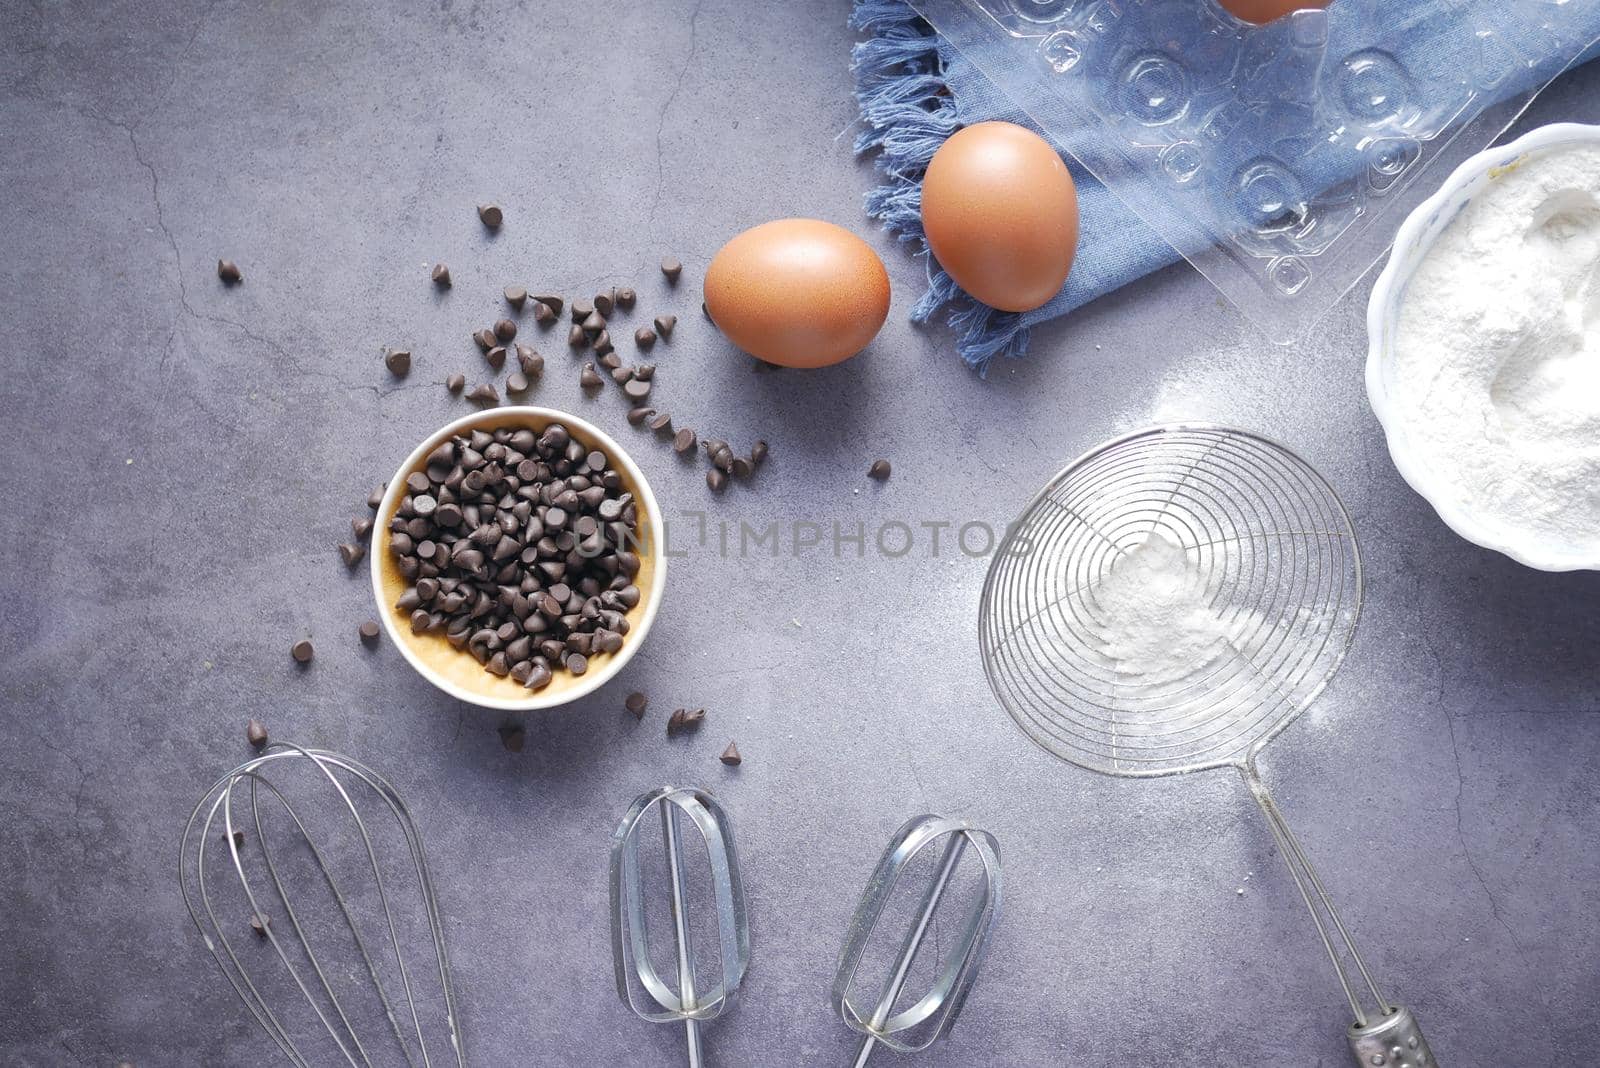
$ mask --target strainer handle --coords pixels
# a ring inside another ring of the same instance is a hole
[[[1389,1002],[1379,989],[1319,875],[1262,779],[1253,759],[1241,767],[1242,776],[1269,823],[1273,836],[1313,921],[1356,1019],[1347,1035],[1355,1062],[1363,1068],[1438,1068],[1420,1028],[1408,1010]],[[1373,1011],[1366,1010],[1358,993],[1362,987],[1370,995]],[[1354,965],[1359,984],[1346,967],[1346,958]]]

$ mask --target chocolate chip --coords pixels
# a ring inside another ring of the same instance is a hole
[[[356,517],[351,519],[351,526],[352,532],[356,538],[364,540],[370,536],[375,523],[371,517]]]
[[[708,487],[715,492],[722,492],[727,485],[728,477],[720,468],[713,467],[707,471],[706,480]]]
[[[588,666],[588,658],[581,653],[573,652],[566,657],[564,664],[568,671],[575,676],[580,676],[586,673]]]
[[[563,298],[557,295],[549,294],[542,295],[534,295],[533,298],[536,302],[544,305],[551,310],[552,314],[559,315],[563,309],[564,305]]]
[[[656,333],[647,327],[640,327],[635,331],[634,338],[637,347],[643,350],[648,350],[655,344],[657,337]]]
[[[506,359],[507,351],[505,347],[500,345],[496,345],[487,350],[484,355],[486,360],[493,369],[498,370],[503,367]]]
[[[448,391],[452,393],[459,393],[465,388],[465,376],[459,373],[454,373],[448,376],[445,383]]]
[[[499,206],[492,204],[478,205],[477,212],[482,223],[491,230],[497,230],[503,223],[503,211]]]
[[[739,766],[742,762],[742,757],[735,743],[731,741],[719,758],[724,765],[731,766]]]
[[[580,349],[586,346],[588,342],[588,335],[579,323],[574,323],[569,330],[568,342],[571,347]]]
[[[633,308],[636,302],[636,292],[631,288],[624,287],[616,290],[615,293],[616,305],[624,309],[629,309]]]
[[[738,479],[747,479],[752,473],[753,467],[749,461],[742,457],[736,456],[732,458],[729,474]]]
[[[431,484],[427,475],[421,471],[414,471],[407,475],[405,482],[408,489],[414,494],[426,493]]]
[[[535,350],[526,344],[518,343],[515,347],[516,358],[521,371],[530,379],[540,377],[544,368],[544,358]]]
[[[625,709],[634,716],[636,720],[641,720],[647,706],[648,698],[643,692],[632,692],[625,699]]]
[[[386,484],[381,484],[371,492],[367,500],[367,506],[372,509],[378,508],[381,504],[387,488]]]
[[[630,400],[636,403],[641,403],[648,397],[651,391],[651,383],[646,380],[640,380],[635,378],[627,381],[623,387],[623,391]]]
[[[556,320],[558,313],[541,301],[535,301],[533,308],[533,317],[538,325],[545,326]]]
[[[613,344],[607,331],[602,329],[598,334],[593,335],[592,342],[594,348],[597,353],[604,354],[613,350]]]
[[[597,335],[606,328],[606,320],[597,310],[592,312],[583,320],[581,325],[586,332],[592,335]]]
[[[690,428],[682,428],[677,431],[673,443],[674,450],[680,454],[695,449],[697,437],[695,431]]]
[[[627,420],[630,425],[638,426],[644,423],[650,416],[654,414],[654,410],[648,407],[639,406],[630,409],[627,415]]]
[[[502,342],[509,342],[516,336],[517,328],[516,322],[508,318],[501,318],[494,324],[493,329],[495,336]]]
[[[663,339],[669,339],[678,319],[673,315],[661,315],[654,318],[654,324],[656,332]]]
[[[366,550],[364,546],[359,544],[341,543],[338,547],[339,553],[346,567],[353,567],[365,556]]]
[[[403,377],[408,374],[411,367],[411,352],[401,349],[386,349],[384,353],[384,362],[389,371],[397,377]]]
[[[252,929],[258,937],[266,938],[270,924],[270,919],[260,914],[253,914],[249,922]]]
[[[657,367],[652,363],[643,363],[635,366],[633,372],[635,377],[645,381],[651,381]]]
[[[380,634],[380,627],[377,621],[371,620],[366,620],[359,625],[358,632],[360,638],[364,643],[371,644],[376,643]]]
[[[768,444],[763,440],[758,440],[752,445],[750,456],[750,460],[752,467],[757,467],[761,465],[767,457],[769,450]]]
[[[598,389],[603,385],[603,381],[600,377],[593,363],[585,363],[580,376],[580,384],[583,389],[590,391]]]
[[[473,333],[472,337],[475,342],[482,351],[486,352],[496,346],[498,342],[492,330],[486,329],[481,329]]]
[[[434,265],[431,274],[432,280],[438,288],[449,288],[453,285],[450,271],[447,265],[441,262]]]
[[[594,308],[599,315],[608,317],[612,314],[615,304],[615,290],[610,293],[597,294],[593,301]]]
[[[572,322],[580,323],[594,313],[595,309],[592,301],[584,298],[579,298],[573,301],[570,310]]]
[[[230,286],[238,284],[242,281],[242,274],[237,264],[230,260],[219,259],[217,265],[217,273],[222,282]]]
[[[879,481],[885,481],[891,476],[891,464],[885,459],[878,459],[873,462],[869,468],[868,474],[869,478]]]
[[[676,283],[682,271],[682,263],[674,257],[666,257],[661,260],[660,269],[670,283]]]
[[[236,850],[242,847],[245,841],[245,835],[242,829],[235,829],[231,836],[233,847]]]
[[[505,749],[512,752],[522,752],[525,745],[525,728],[519,724],[506,724],[497,729],[501,742]]]
[[[252,747],[260,748],[266,745],[269,739],[268,731],[262,722],[253,718],[247,722],[247,741]]]
[[[499,403],[500,397],[494,386],[486,382],[473,388],[467,395],[468,399],[488,405],[495,405]]]
[[[648,425],[650,429],[659,433],[670,432],[672,428],[671,418],[669,414],[657,412],[648,421]]]
[[[292,645],[291,652],[293,659],[297,662],[303,664],[309,663],[313,659],[314,651],[312,643],[306,639],[301,639]]]
[[[518,310],[522,309],[528,297],[528,293],[525,287],[517,285],[507,285],[503,290],[504,299]]]
[[[518,371],[508,375],[505,381],[505,388],[508,394],[520,394],[528,391],[530,384],[526,376],[522,372]]]
[[[668,719],[666,729],[669,737],[682,731],[698,729],[705,717],[705,709],[699,709],[691,710],[680,708],[673,711]]]
[[[602,353],[598,362],[602,366],[609,370],[615,371],[621,367],[621,358],[613,351],[607,351]]]

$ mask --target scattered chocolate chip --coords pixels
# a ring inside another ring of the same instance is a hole
[[[614,382],[620,386],[625,385],[632,377],[632,373],[631,369],[618,367],[610,370],[610,374]]]
[[[585,363],[580,376],[580,384],[583,389],[590,391],[598,389],[603,385],[603,381],[600,377],[593,363]]]
[[[549,294],[542,295],[534,295],[533,298],[536,302],[544,305],[551,310],[552,314],[559,315],[563,309],[564,305],[563,298],[557,295]]]
[[[669,737],[685,730],[697,730],[704,719],[706,714],[704,709],[691,710],[680,708],[672,712],[667,722],[667,733]]]
[[[586,346],[588,342],[588,335],[579,323],[574,323],[569,330],[568,342],[571,347],[580,349]]]
[[[312,643],[306,639],[301,639],[293,644],[291,651],[292,656],[295,661],[302,664],[308,663],[313,659],[314,651]]]
[[[682,263],[674,257],[666,257],[661,260],[660,269],[670,283],[676,283],[682,272]]]
[[[584,298],[579,298],[574,300],[570,308],[572,322],[580,323],[594,313],[595,309],[592,301]]]
[[[387,488],[387,484],[385,483],[380,485],[371,492],[367,500],[367,506],[372,509],[377,509],[381,504]]]
[[[716,468],[726,473],[732,470],[734,457],[731,449],[726,442],[717,442],[710,452],[710,459]]]
[[[478,205],[477,212],[482,223],[491,230],[497,230],[503,223],[503,210],[495,204]]]
[[[594,348],[597,353],[604,354],[613,350],[613,344],[607,331],[603,329],[593,336],[592,343]]]
[[[673,443],[674,450],[679,453],[685,453],[695,448],[697,440],[696,432],[690,428],[682,428],[677,431]]]
[[[242,281],[242,274],[237,264],[230,260],[218,259],[217,272],[222,282],[230,286],[235,285]]]
[[[650,429],[659,433],[670,433],[673,425],[669,414],[662,412],[657,412],[649,419],[648,424]]]
[[[533,308],[533,317],[538,325],[545,326],[556,320],[558,313],[541,301],[535,301]]]
[[[270,918],[257,914],[253,914],[250,920],[250,925],[252,929],[258,937],[266,938],[270,924]]]
[[[643,350],[649,350],[655,343],[657,339],[657,334],[648,327],[640,327],[635,331],[634,338],[636,345]]]
[[[637,404],[647,399],[651,391],[651,383],[646,380],[632,378],[623,385],[623,391],[630,400]]]
[[[648,703],[648,697],[642,692],[632,692],[625,698],[625,709],[638,720],[642,719]]]
[[[613,351],[606,351],[600,354],[599,364],[608,370],[615,371],[621,367],[621,358]]]
[[[358,634],[363,642],[369,644],[377,643],[380,633],[380,625],[375,620],[366,620],[359,625]]]
[[[638,426],[644,423],[650,416],[654,414],[654,410],[648,407],[639,406],[630,409],[627,415],[627,420],[630,425]]]
[[[486,352],[490,349],[496,346],[498,342],[492,330],[486,329],[481,329],[473,333],[472,338],[481,350]]]
[[[651,381],[657,367],[651,363],[645,363],[634,366],[633,372],[635,377],[645,381]]]
[[[728,480],[726,473],[719,468],[714,467],[707,470],[706,479],[708,487],[714,492],[722,492],[726,487]]]
[[[606,320],[597,310],[592,312],[583,320],[581,325],[586,332],[592,335],[597,335],[606,328]]]
[[[364,540],[369,537],[375,524],[371,517],[354,517],[350,523],[352,532],[356,538]]]
[[[452,280],[450,271],[447,265],[441,262],[436,264],[433,268],[431,273],[432,281],[440,288],[448,288],[452,286]]]
[[[498,728],[499,737],[505,749],[512,752],[520,752],[524,750],[526,736],[524,727],[518,724],[507,724]]]
[[[242,847],[245,841],[245,835],[242,829],[236,829],[232,832],[231,839],[235,850]]]
[[[663,339],[669,339],[678,319],[673,315],[660,315],[653,320],[656,332]]]
[[[733,477],[743,480],[749,478],[753,471],[753,466],[748,460],[742,457],[734,456],[731,461],[729,472]]]
[[[252,747],[260,748],[266,745],[269,739],[267,728],[257,719],[251,718],[247,724],[247,741]]]
[[[452,393],[459,393],[465,388],[465,376],[459,373],[454,373],[448,376],[445,383],[448,391]]]
[[[408,374],[411,367],[411,352],[401,349],[386,349],[384,353],[384,362],[389,371],[397,377],[403,377]]]
[[[528,296],[527,288],[519,285],[507,285],[503,290],[504,299],[511,305],[519,310],[523,308]]]
[[[750,454],[750,460],[752,467],[757,467],[761,465],[767,457],[769,450],[768,444],[763,440],[757,440],[752,446]]]
[[[617,306],[625,309],[629,309],[633,308],[636,302],[636,292],[631,288],[617,288],[615,296]]]
[[[869,478],[879,481],[885,481],[891,476],[891,464],[885,459],[878,459],[873,462],[869,468],[868,474]]]
[[[516,336],[517,328],[516,322],[508,318],[502,318],[494,324],[493,329],[495,336],[502,342],[509,342]]]
[[[506,359],[507,351],[505,347],[500,345],[496,345],[487,350],[484,354],[486,360],[493,369],[498,370],[503,367]]]
[[[507,376],[505,383],[505,388],[508,394],[519,394],[527,392],[530,387],[530,383],[525,375],[520,371],[516,371]]]
[[[603,317],[609,317],[612,313],[615,306],[615,290],[610,293],[597,294],[593,301],[596,312]]]
[[[354,567],[365,555],[366,550],[363,544],[342,543],[338,545],[338,550],[342,560],[347,567]]]
[[[742,762],[742,757],[735,743],[731,741],[719,758],[724,765],[731,766],[739,766]]]
[[[522,372],[530,379],[538,378],[542,373],[544,368],[544,358],[535,350],[526,344],[518,343],[515,348],[518,364]]]
[[[494,386],[486,382],[473,388],[467,395],[467,399],[490,405],[495,405],[499,403],[500,397]]]

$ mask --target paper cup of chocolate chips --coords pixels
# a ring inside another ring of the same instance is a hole
[[[451,696],[481,706],[507,710],[543,709],[576,700],[600,687],[627,663],[651,627],[665,583],[665,560],[657,549],[663,520],[656,500],[639,468],[614,440],[584,419],[540,407],[490,408],[448,424],[419,445],[390,480],[378,511],[370,570],[381,619],[395,644],[420,675]]]

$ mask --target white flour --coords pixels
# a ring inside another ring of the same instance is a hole
[[[1574,552],[1600,552],[1600,147],[1558,149],[1529,159],[1494,181],[1444,230],[1411,279],[1403,301],[1396,340],[1395,398],[1417,460],[1443,479],[1456,503],[1503,539],[1534,537]]]
[[[1212,662],[1226,650],[1227,629],[1212,606],[1202,573],[1183,548],[1155,532],[1118,559],[1094,590],[1095,629],[1103,654],[1111,660],[1117,672],[1151,682],[1183,675]]]

